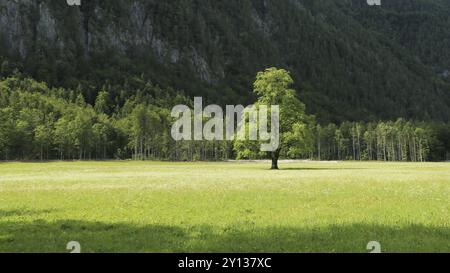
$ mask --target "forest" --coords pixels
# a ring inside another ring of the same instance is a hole
[[[191,161],[207,161],[237,159],[260,159],[268,156],[235,141],[174,141],[169,133],[173,120],[170,113],[172,107],[179,104],[192,105],[192,100],[171,89],[164,89],[150,82],[141,81],[137,93],[121,105],[114,103],[110,96],[106,85],[99,93],[93,105],[86,103],[81,91],[66,90],[62,88],[50,88],[45,84],[18,74],[0,81],[0,160],[93,160],[116,159]],[[440,122],[426,122],[401,119],[372,122],[344,122],[337,124],[319,124],[314,116],[306,115],[295,130],[299,131],[279,157],[290,159],[409,161],[417,162],[450,160],[450,125]]]
[[[156,1],[152,0],[85,1],[80,7],[71,7],[60,1],[39,0],[27,1],[4,0],[0,5],[0,160],[103,159],[152,159],[185,161],[266,158],[247,145],[237,142],[175,142],[170,138],[171,108],[178,104],[192,105],[194,96],[202,96],[206,104],[237,104],[248,105],[256,102],[252,86],[257,71],[274,66],[288,69],[294,81],[292,86],[306,111],[299,116],[287,148],[280,151],[280,157],[325,160],[438,161],[450,159],[450,139],[450,50],[450,3],[443,0],[391,0],[378,7],[372,7],[362,0],[223,1],[185,0]]]
[[[165,89],[181,90],[190,97],[201,96],[219,104],[253,103],[255,99],[250,89],[256,72],[272,66],[285,68],[291,72],[299,97],[307,106],[307,113],[316,116],[321,123],[340,123],[346,121],[361,121],[394,120],[400,117],[410,120],[439,121],[450,122],[450,32],[450,5],[448,0],[391,0],[378,7],[368,6],[365,0],[252,0],[230,1],[188,0],[120,0],[112,1],[90,0],[77,7],[68,6],[65,1],[39,0],[21,1],[5,0],[0,2],[0,77],[12,76],[16,69],[27,76],[46,83],[51,87],[81,90],[87,103],[93,104],[105,84],[113,101],[122,104],[135,93],[135,80],[151,81]]]

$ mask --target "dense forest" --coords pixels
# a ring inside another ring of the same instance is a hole
[[[296,83],[295,87],[309,114],[314,114],[321,123],[351,121],[374,121],[400,118],[431,121],[450,121],[450,5],[448,0],[396,0],[384,1],[381,6],[370,6],[363,0],[252,0],[230,1],[188,0],[124,0],[110,1],[94,0],[84,1],[80,7],[70,7],[63,1],[41,0],[1,0],[0,5],[0,76],[11,76],[16,68],[22,73],[50,86],[81,90],[87,103],[94,104],[98,93],[106,83],[110,97],[121,105],[134,94],[135,90],[128,87],[135,78],[151,81],[165,88],[180,90],[191,97],[202,96],[214,103],[248,104],[254,101],[251,86],[256,72],[269,67],[281,67],[290,71]]]
[[[193,105],[191,100],[171,90],[163,89],[152,83],[143,81],[136,94],[126,101],[123,107],[115,107],[111,101],[106,87],[98,94],[94,105],[87,104],[82,94],[60,88],[50,88],[45,84],[18,75],[0,81],[0,159],[7,160],[92,159],[150,159],[188,161],[199,160],[254,159],[264,158],[264,154],[259,153],[257,149],[242,148],[237,141],[173,141],[170,132],[173,121],[170,112],[173,106],[179,104]],[[418,162],[448,160],[450,156],[450,125],[439,122],[430,123],[401,120],[382,122],[344,122],[340,124],[318,125],[313,116],[308,116],[299,127],[299,134],[280,157],[294,159],[412,161]]]
[[[382,6],[368,6],[365,0],[252,0],[230,1],[186,0],[152,0],[82,1],[81,7],[70,7],[63,1],[41,0],[0,0],[0,160],[107,159],[214,160],[261,158],[265,156],[230,141],[189,141],[175,142],[170,136],[171,108],[178,104],[192,105],[193,96],[202,96],[208,104],[252,104],[256,100],[252,86],[257,72],[274,66],[290,70],[298,97],[306,106],[306,117],[293,144],[282,153],[281,158],[303,158],[331,160],[436,161],[450,159],[450,2],[445,0],[397,0],[383,1]]]

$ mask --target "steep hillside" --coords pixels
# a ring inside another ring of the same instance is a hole
[[[432,67],[434,71],[446,80],[450,80],[450,7],[450,1],[442,0],[432,0],[413,1],[397,0],[385,1],[382,8],[372,9],[368,9],[357,0],[353,0],[354,4],[349,6],[341,5],[346,11],[348,15],[352,16],[370,30],[380,32],[401,45],[410,50],[410,53],[416,56],[424,63]]]
[[[450,4],[444,0],[383,1],[382,7],[370,7],[362,0],[252,0],[236,1],[172,0],[162,1],[152,0],[82,1],[82,7],[68,7],[64,1],[38,0],[0,0],[0,74],[9,75],[16,69],[39,80],[44,80],[51,85],[82,90],[88,101],[92,102],[100,89],[106,85],[111,97],[120,102],[133,92],[133,88],[122,88],[142,79],[149,79],[158,84],[185,91],[189,95],[202,95],[217,103],[247,103],[252,101],[251,88],[256,72],[270,66],[284,67],[290,70],[297,84],[297,88],[310,113],[316,114],[323,121],[390,119],[400,117],[450,121],[450,88],[444,79],[450,63],[449,35]]]

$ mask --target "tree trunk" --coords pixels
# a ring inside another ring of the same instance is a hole
[[[271,169],[273,170],[277,170],[279,169],[278,166],[278,161],[280,153],[280,150],[278,150],[276,151],[271,153],[272,163]]]
[[[273,157],[272,160],[272,164],[271,168],[272,170],[276,170],[280,169],[278,167],[278,158]]]
[[[318,144],[317,142],[318,146],[318,160],[321,161],[321,147],[320,134],[318,137]]]

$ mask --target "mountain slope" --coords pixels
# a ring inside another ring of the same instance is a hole
[[[450,9],[444,0],[411,0],[403,7],[399,0],[376,7],[366,6],[365,1],[309,0],[257,0],[231,1],[177,0],[159,1],[153,0],[83,1],[80,8],[67,6],[64,1],[36,0],[15,1],[1,0],[0,5],[0,50],[1,74],[8,75],[16,68],[24,73],[57,86],[82,89],[91,103],[99,89],[108,83],[112,97],[127,96],[119,91],[136,78],[147,78],[163,86],[171,86],[188,94],[205,96],[212,102],[237,104],[252,102],[251,87],[256,72],[270,66],[284,67],[290,70],[297,84],[297,88],[310,113],[316,114],[323,121],[392,119],[399,117],[450,121],[450,87],[440,75],[444,75],[450,62],[448,43]]]

